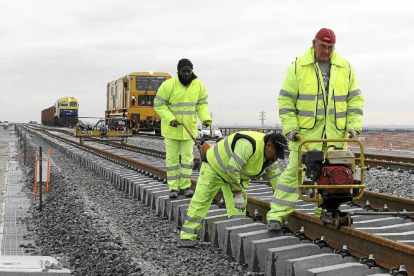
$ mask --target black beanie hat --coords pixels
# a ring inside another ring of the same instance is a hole
[[[184,66],[188,66],[192,69],[193,69],[193,65],[190,60],[186,59],[181,59],[178,63],[177,67],[177,71]]]
[[[276,150],[276,155],[278,159],[283,159],[285,158],[284,153],[285,149],[287,146],[287,141],[285,137],[280,133],[270,133],[266,135],[264,139],[265,143],[269,142],[274,145],[274,146]]]

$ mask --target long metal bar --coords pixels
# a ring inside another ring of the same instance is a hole
[[[163,179],[167,178],[166,170],[156,167],[152,166],[148,164],[144,163],[128,158],[111,153],[108,152],[104,150],[77,142],[49,133],[47,134],[63,141],[83,147],[98,153],[101,155],[105,156],[114,160],[119,161],[134,168],[146,171],[146,172],[154,175],[159,177]]]
[[[398,243],[388,239],[354,229],[350,227],[342,227],[338,230],[335,230],[333,225],[328,224],[323,226],[319,218],[314,217],[301,213],[295,212],[289,216],[289,229],[294,232],[299,231],[302,226],[305,228],[305,233],[308,238],[312,240],[324,236],[329,246],[333,248],[341,248],[347,244],[348,251],[354,256],[358,258],[367,257],[371,254],[374,254],[375,260],[378,265],[387,269],[390,269],[396,266],[396,264],[404,264],[409,275],[414,275],[414,247],[404,244]]]
[[[390,211],[401,211],[405,209],[407,211],[414,211],[414,200],[395,196],[392,195],[380,194],[369,191],[365,191],[365,192],[362,198],[354,202],[356,204],[360,206],[365,205],[369,202],[370,207],[377,210],[382,209],[386,204],[389,210]],[[414,218],[414,215],[409,217]]]
[[[386,216],[386,215],[403,217],[405,216],[414,215],[414,212],[378,212],[366,211],[362,211],[348,212],[344,211],[347,213],[352,216],[357,215],[361,215]]]
[[[341,248],[346,244],[350,254],[358,258],[367,257],[371,254],[373,254],[378,265],[387,269],[390,269],[401,264],[405,265],[409,275],[414,275],[414,247],[404,244],[398,243],[394,241],[348,227],[343,226],[336,230],[334,225],[328,224],[324,226],[319,218],[295,211],[288,217],[288,226],[291,232],[299,232],[302,226],[305,228],[305,235],[311,240],[324,236],[327,243],[331,248]],[[270,207],[270,203],[248,197],[249,202],[247,208],[250,214],[257,210],[261,217],[265,218],[266,214]]]
[[[182,125],[184,129],[185,129],[196,145],[200,152],[200,156],[202,153],[202,148],[201,144],[197,141],[191,132],[188,128],[184,123],[179,123],[179,125]]]

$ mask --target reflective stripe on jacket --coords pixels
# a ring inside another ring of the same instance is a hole
[[[191,139],[186,130],[180,125],[177,127],[170,126],[170,122],[175,119],[179,122],[185,124],[195,138],[197,135],[198,129],[197,114],[201,121],[212,120],[209,110],[207,100],[208,98],[204,84],[196,77],[187,87],[183,86],[179,80],[178,76],[177,76],[162,83],[154,100],[154,108],[161,118],[161,126],[162,136],[172,139],[185,140]]]
[[[325,137],[329,139],[343,138],[346,130],[355,130],[361,133],[362,129],[363,105],[364,102],[354,70],[345,59],[339,57],[335,51],[332,53],[328,96],[326,96],[322,74],[318,64],[314,58],[314,50],[312,46],[303,56],[299,57],[289,68],[287,73],[278,98],[279,108],[279,114],[283,127],[284,134],[294,130],[299,130],[302,135],[306,139],[320,139]],[[289,143],[290,149],[297,149],[299,142]]]
[[[213,170],[217,173],[227,182],[228,182],[233,193],[240,191],[248,186],[252,177],[266,173],[270,183],[276,183],[279,172],[279,168],[275,160],[265,160],[264,151],[265,146],[264,139],[265,134],[251,131],[243,131],[231,135],[228,137],[220,141],[207,151],[207,160]]]

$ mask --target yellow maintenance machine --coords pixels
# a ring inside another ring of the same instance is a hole
[[[320,139],[304,140],[299,134],[300,143],[298,151],[299,164],[298,171],[298,189],[300,197],[307,202],[315,202],[322,210],[320,216],[323,224],[330,223],[334,224],[336,229],[342,226],[350,226],[353,222],[350,214],[346,212],[342,212],[338,209],[341,204],[350,201],[355,201],[362,197],[365,189],[364,180],[364,173],[367,169],[364,165],[364,149],[362,143],[357,139],[350,139],[348,134],[342,139]],[[322,143],[337,142],[343,142],[342,148],[337,148],[333,146],[328,146],[322,151],[314,149],[310,151],[308,143],[321,142]],[[356,168],[355,163],[355,156],[353,152],[345,148],[346,142],[354,142],[358,144],[360,149],[360,167]],[[306,177],[313,181],[313,184],[302,184],[302,173],[305,172]],[[302,148],[304,145],[308,152],[302,154]],[[309,196],[305,196],[305,190]]]
[[[124,118],[116,118],[112,119],[102,119],[97,122],[94,126],[79,124],[75,127],[75,131],[74,136],[80,138],[81,144],[84,140],[100,138],[115,139],[124,143],[124,139],[132,136],[132,132],[129,128],[127,124],[127,120]]]
[[[168,73],[156,72],[149,71],[151,72],[134,72],[108,83],[107,87],[106,100],[107,105],[105,113],[105,118],[126,118],[126,122],[128,127],[132,132],[137,133],[140,131],[154,131],[156,135],[161,135],[161,119],[154,109],[154,99],[158,89],[163,82],[171,78],[171,77]]]

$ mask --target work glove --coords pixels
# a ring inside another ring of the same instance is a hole
[[[238,193],[240,194],[236,194],[234,198],[235,202],[235,206],[238,210],[243,211],[244,211],[245,207],[245,203],[244,198],[242,193]]]
[[[177,127],[179,124],[177,120],[175,119],[171,121],[170,122],[170,126],[175,127]]]
[[[293,142],[297,140],[297,138],[295,136],[300,133],[299,132],[298,130],[294,130],[290,131],[290,132],[286,134],[286,138],[291,141]]]
[[[359,133],[355,130],[349,130],[346,132],[348,132],[350,136],[348,137],[351,138],[358,139],[358,137]]]
[[[207,120],[203,122],[203,125],[207,127],[211,125],[212,123],[212,121],[211,120]]]

